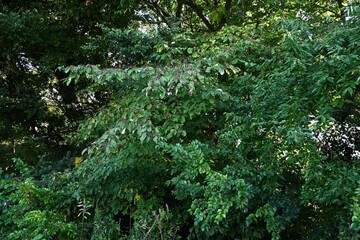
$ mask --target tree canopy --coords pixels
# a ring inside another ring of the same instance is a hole
[[[360,235],[360,45],[360,2],[355,0],[291,1],[180,0],[84,1],[19,1],[0,1],[0,148],[3,153],[1,157],[0,202],[0,236],[4,239],[358,239]]]

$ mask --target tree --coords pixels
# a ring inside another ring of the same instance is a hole
[[[78,168],[81,194],[93,199],[97,206],[95,214],[97,221],[110,215],[130,219],[129,228],[132,236],[152,230],[155,237],[163,231],[159,225],[156,231],[143,219],[154,219],[150,212],[168,207],[174,218],[184,218],[175,226],[169,224],[171,234],[180,224],[181,234],[199,238],[288,238],[357,238],[357,233],[349,228],[351,221],[352,198],[357,187],[358,166],[356,145],[359,131],[353,126],[358,126],[358,105],[355,100],[358,94],[358,29],[354,20],[342,25],[335,21],[329,25],[311,19],[311,12],[298,12],[299,20],[283,20],[276,25],[264,26],[258,31],[259,25],[255,24],[255,28],[230,25],[212,34],[181,31],[165,37],[159,36],[152,55],[140,61],[136,67],[124,65],[117,69],[111,68],[102,69],[92,65],[67,68],[70,73],[69,82],[79,82],[85,77],[94,81],[94,86],[104,86],[113,96],[109,104],[97,115],[81,125],[79,138],[93,143],[84,152],[86,159]],[[330,133],[332,140],[325,138],[334,125],[343,127],[345,132]],[[344,119],[337,115],[348,107],[352,109]],[[335,140],[350,133],[352,137],[345,141]],[[120,40],[128,32],[118,32]],[[347,187],[338,190],[345,181]],[[334,31],[326,35],[329,28]],[[129,56],[120,52],[125,59]],[[151,33],[144,33],[144,39]]]
[[[97,24],[102,23],[107,26],[122,28],[126,27],[133,12],[131,4],[123,9],[122,3],[110,1],[69,1],[33,1],[29,2],[19,1],[2,1],[0,5],[1,12],[0,17],[1,33],[0,44],[1,48],[0,63],[1,67],[0,78],[0,86],[1,97],[0,106],[3,113],[0,120],[1,132],[1,145],[7,153],[2,160],[4,166],[8,165],[8,161],[11,157],[20,156],[35,165],[35,158],[42,155],[48,159],[61,157],[68,151],[76,151],[70,146],[66,146],[64,142],[66,135],[74,131],[79,121],[96,110],[102,102],[106,102],[106,96],[98,92],[91,102],[78,93],[88,84],[67,86],[62,80],[66,75],[56,70],[61,65],[75,65],[85,63],[91,58],[82,48],[90,37],[100,33],[101,29]],[[95,59],[96,64],[100,62]]]
[[[350,1],[345,9],[342,1],[317,1],[317,6],[309,5],[312,1],[240,1],[166,1],[137,1],[133,5],[138,14],[133,17],[127,30],[104,24],[82,49],[88,57],[86,64],[60,68],[68,86],[81,87],[81,95],[88,101],[101,92],[105,99],[80,125],[77,132],[68,137],[72,145],[86,146],[65,184],[54,189],[60,199],[66,198],[71,213],[65,217],[61,207],[56,209],[57,216],[71,229],[82,229],[80,237],[102,239],[171,239],[176,238],[205,239],[357,239],[359,235],[359,181],[359,149],[359,30],[358,4]],[[42,181],[34,183],[28,180],[37,189],[46,196]],[[27,224],[20,221],[15,228],[7,231],[14,232]],[[26,206],[37,213],[38,207],[30,202]],[[74,201],[78,201],[78,219],[75,213]],[[4,194],[4,199],[9,199],[12,194]],[[32,191],[30,196],[36,195],[37,191]]]

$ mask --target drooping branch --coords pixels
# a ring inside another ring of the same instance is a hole
[[[343,5],[343,0],[337,0],[337,2],[339,9],[342,9]]]
[[[222,17],[218,27],[218,30],[220,30],[225,24],[227,20],[227,17],[231,8],[232,4],[232,0],[226,0],[225,7],[225,13]]]
[[[227,11],[229,11],[231,7],[232,0],[226,0],[225,9]]]
[[[176,13],[175,14],[176,18],[180,18],[182,13],[183,5],[183,0],[178,0],[177,3]]]
[[[214,31],[216,30],[215,28],[204,15],[200,6],[196,4],[194,0],[188,0],[183,2],[188,5],[196,14],[202,21],[210,31]]]
[[[337,0],[338,7],[340,12],[340,16],[343,18],[344,18],[345,12],[343,6],[344,8],[343,2],[345,1],[341,0]]]
[[[146,1],[148,5],[161,19],[164,23],[170,27],[169,22],[168,24],[167,18],[171,15],[163,9],[158,3],[158,1],[151,0],[147,0],[149,1]]]

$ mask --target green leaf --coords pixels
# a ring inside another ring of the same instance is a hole
[[[38,234],[32,239],[35,240],[39,240],[43,239],[43,235],[42,234]]]

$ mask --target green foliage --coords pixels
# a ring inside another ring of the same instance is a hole
[[[352,218],[351,229],[358,233],[354,236],[355,237],[359,237],[360,227],[360,211],[359,198],[360,200],[359,188],[358,188],[355,193],[354,199],[353,210],[353,214]]]
[[[77,151],[73,147],[64,144],[65,136],[75,130],[79,121],[84,119],[88,114],[93,114],[106,100],[107,95],[97,92],[90,101],[88,96],[80,93],[88,84],[66,86],[61,79],[67,76],[56,69],[61,65],[76,65],[93,61],[101,63],[102,59],[88,53],[82,46],[86,44],[90,38],[101,32],[100,23],[105,27],[126,28],[134,11],[137,1],[127,2],[126,6],[118,1],[43,1],[36,0],[31,2],[17,1],[0,1],[0,107],[2,112],[0,119],[1,147],[6,149],[6,156],[1,156],[1,166],[5,166],[14,157],[20,157],[25,161],[31,164],[36,164],[35,160],[45,157],[52,160],[61,158],[69,151]]]
[[[356,1],[342,9],[327,1],[318,1],[316,7],[306,5],[307,1],[241,1],[228,5],[230,1],[177,1],[166,3],[154,1],[134,1],[129,9],[137,9],[145,20],[140,25],[137,17],[126,30],[113,28],[111,21],[98,25],[88,23],[88,37],[80,51],[88,59],[79,64],[56,68],[65,78],[60,83],[75,88],[76,98],[82,99],[81,106],[92,106],[78,126],[78,130],[68,135],[68,143],[78,147],[86,146],[82,152],[82,161],[71,165],[37,167],[38,171],[29,171],[27,164],[17,161],[19,173],[3,173],[1,201],[12,205],[2,204],[1,234],[11,239],[31,237],[37,239],[53,237],[95,239],[356,239],[359,235],[359,135],[360,55],[358,17]],[[65,114],[74,126],[79,122]],[[125,6],[120,13],[127,13]]]
[[[77,224],[69,221],[69,217],[71,205],[71,191],[68,187],[71,183],[68,174],[55,173],[44,176],[42,180],[38,181],[31,177],[31,171],[21,159],[13,159],[18,173],[13,173],[1,172],[1,189],[0,196],[1,206],[0,229],[0,236],[4,239],[47,239],[55,237],[70,239],[77,239],[79,234]],[[46,177],[50,178],[48,183]]]
[[[113,99],[99,114],[90,119],[81,126],[78,139],[94,141],[84,152],[86,159],[78,169],[81,181],[79,191],[88,198],[92,198],[102,207],[111,205],[111,214],[128,214],[136,227],[147,217],[144,211],[142,218],[129,210],[136,195],[142,196],[145,206],[169,207],[171,212],[182,213],[185,219],[192,218],[193,224],[190,236],[196,238],[239,237],[246,239],[271,237],[276,240],[284,237],[323,238],[338,236],[351,239],[357,234],[347,227],[351,220],[352,197],[357,186],[358,172],[358,162],[353,152],[344,159],[342,152],[335,152],[328,160],[326,150],[317,147],[325,143],[314,137],[314,133],[325,134],[333,123],[345,124],[357,115],[336,116],[337,112],[351,102],[357,91],[359,83],[357,77],[359,49],[358,42],[358,28],[350,23],[343,26],[333,23],[331,34],[324,34],[327,30],[300,20],[287,20],[273,26],[272,31],[259,36],[258,32],[230,26],[214,34],[199,35],[190,33],[176,34],[170,39],[159,39],[150,61],[146,66],[102,69],[96,66],[80,66],[68,68],[70,75],[67,81],[80,80],[83,76],[113,92]],[[172,205],[173,201],[181,201],[181,205]],[[314,230],[310,227],[317,224],[319,228]],[[141,234],[138,230],[129,235]],[[188,40],[189,36],[194,40],[191,44]],[[108,186],[107,182],[116,183]]]
[[[103,59],[105,66],[110,66],[108,65],[119,67],[145,64],[149,61],[148,57],[153,51],[155,43],[154,42],[154,38],[148,34],[139,31],[132,28],[129,28],[125,30],[113,29],[102,26],[103,33],[99,35],[84,48],[90,53],[95,53],[100,55],[99,57]]]

